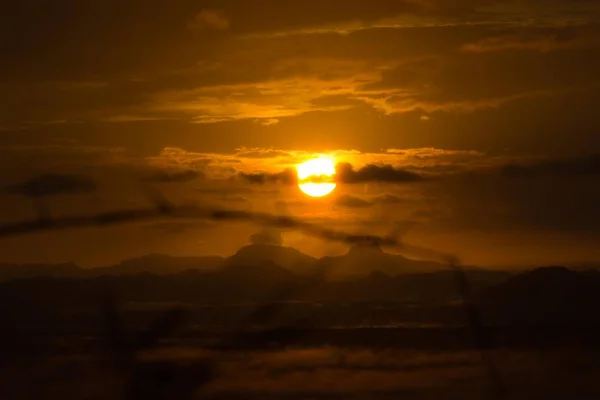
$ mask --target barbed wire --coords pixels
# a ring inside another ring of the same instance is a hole
[[[0,238],[71,229],[97,227],[172,219],[197,219],[221,222],[230,221],[245,221],[275,228],[295,230],[319,239],[351,245],[358,244],[375,246],[391,249],[403,254],[415,257],[439,261],[445,264],[453,271],[459,294],[464,304],[467,320],[473,334],[476,348],[481,351],[482,361],[490,382],[494,398],[501,399],[506,398],[506,391],[496,366],[487,353],[492,344],[479,311],[473,302],[470,283],[467,275],[460,265],[458,257],[421,246],[412,245],[399,240],[397,236],[405,232],[401,230],[386,236],[366,234],[354,234],[341,230],[335,230],[291,216],[220,208],[196,205],[177,205],[170,202],[157,190],[146,190],[146,195],[155,206],[123,209],[100,213],[52,218],[46,213],[35,219],[0,225]],[[123,347],[124,332],[118,317],[118,311],[114,302],[108,301],[104,306],[106,321],[114,351],[118,353],[118,368],[128,370],[131,378],[128,397],[134,399],[157,399],[170,398],[166,394],[163,398],[155,388],[149,391],[148,386],[151,382],[142,382],[148,379],[152,380],[155,372],[140,369],[141,364],[135,359],[135,352],[142,349],[155,346],[159,338],[175,328],[182,320],[182,314],[175,309],[170,310],[151,327],[145,337],[140,339],[136,346],[128,348]],[[248,322],[255,320],[266,321],[276,312],[277,308],[265,303],[251,315]],[[202,385],[211,380],[214,366],[210,363],[202,363],[195,366],[201,375],[194,384]],[[243,340],[243,332],[234,333],[228,338],[229,345]],[[286,293],[282,293],[273,300],[280,302],[286,298]],[[156,368],[174,368],[161,364]],[[187,381],[188,389],[194,387]]]

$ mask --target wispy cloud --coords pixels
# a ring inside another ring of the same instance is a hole
[[[230,21],[222,12],[214,10],[202,10],[191,19],[187,25],[188,29],[193,30],[207,29],[224,30],[228,29],[230,26]]]
[[[581,30],[564,37],[561,31],[551,33],[515,34],[489,37],[481,39],[475,42],[462,45],[460,51],[467,53],[479,53],[509,51],[511,50],[520,51],[538,51],[542,53],[553,51],[578,48],[593,47],[600,44],[600,34],[594,31],[588,32]]]
[[[43,174],[31,178],[27,181],[6,187],[3,191],[10,194],[18,194],[34,198],[67,193],[65,194],[89,193],[94,192],[97,188],[95,181],[89,177],[84,175],[50,174]]]
[[[145,177],[141,179],[142,182],[153,183],[167,183],[188,182],[199,178],[203,176],[203,173],[198,171],[192,170],[186,170],[182,171],[159,171],[151,175]]]
[[[339,150],[328,152],[338,163],[347,163],[360,170],[344,169],[340,171],[348,180],[356,181],[367,175],[385,175],[389,178],[411,180],[423,176],[434,176],[497,166],[512,160],[506,156],[489,156],[482,152],[473,150],[453,150],[430,148],[419,148],[415,149],[384,149],[379,152],[363,152],[355,150]],[[242,173],[261,182],[266,182],[272,179],[263,179],[270,175],[284,177],[287,173],[280,174],[287,169],[294,169],[296,165],[311,158],[318,157],[321,153],[298,150],[286,150],[270,148],[241,148],[229,153],[207,153],[191,152],[178,148],[164,148],[159,155],[146,158],[148,163],[163,168],[190,169],[200,169],[209,176],[227,176],[232,177]],[[369,169],[363,168],[370,165]]]

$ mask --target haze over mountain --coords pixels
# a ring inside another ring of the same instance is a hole
[[[350,247],[349,251],[345,254],[341,256],[327,256],[320,259],[318,263],[318,268],[326,273],[329,279],[349,279],[359,277],[374,272],[379,271],[391,276],[410,273],[422,273],[442,271],[449,268],[442,264],[434,262],[409,259],[403,256],[386,253],[379,246],[358,244]]]
[[[0,265],[0,280],[34,277],[76,277],[112,275],[133,275],[143,273],[162,275],[172,274],[188,270],[208,271],[229,266],[244,267],[259,266],[269,262],[302,276],[323,274],[329,279],[356,279],[377,271],[393,276],[410,273],[422,273],[448,270],[447,266],[439,263],[409,259],[403,256],[386,253],[378,247],[356,245],[351,247],[347,253],[341,256],[332,257],[328,256],[318,259],[305,254],[294,248],[276,244],[253,243],[243,247],[229,257],[212,256],[178,257],[161,254],[153,254],[126,260],[111,266],[88,269],[84,269],[72,263],[51,265],[37,264],[11,265]]]
[[[160,254],[151,254],[144,256],[123,261],[115,265],[88,269],[80,267],[73,263],[55,264],[0,264],[0,281],[15,279],[42,277],[71,278],[105,276],[135,275],[145,273],[160,275],[172,274],[191,269],[205,271],[217,268],[223,263],[224,258],[217,256],[189,257],[177,257]]]
[[[130,275],[144,273],[150,273],[160,275],[164,275],[176,273],[191,269],[195,269],[204,271],[216,269],[223,263],[224,258],[219,256],[185,257],[175,257],[162,254],[150,254],[148,255],[123,261],[115,265],[111,266],[96,268],[86,271],[90,275]]]
[[[60,306],[75,305],[92,307],[104,293],[112,293],[125,302],[183,302],[187,303],[232,305],[242,302],[334,302],[410,302],[440,304],[460,298],[453,273],[448,271],[418,274],[407,274],[391,277],[379,271],[349,280],[329,280],[321,275],[311,276],[295,273],[270,261],[245,266],[225,263],[221,268],[208,270],[190,269],[170,274],[149,273],[114,275],[84,275],[77,277],[40,277],[7,281],[0,284],[0,294],[19,302],[36,304],[41,301],[46,306],[53,304]],[[474,289],[478,291],[502,281],[509,276],[505,272],[479,272],[468,273]]]
[[[72,263],[49,265],[40,264],[0,265],[0,295],[8,302],[16,301],[32,309],[59,309],[73,305],[93,308],[103,293],[113,293],[123,301],[137,303],[161,303],[178,302],[236,307],[238,303],[293,302],[308,304],[347,302],[351,304],[372,303],[393,303],[394,312],[380,319],[389,322],[398,318],[448,322],[457,318],[456,308],[462,300],[455,274],[448,266],[435,262],[410,259],[400,255],[390,254],[373,245],[352,245],[346,254],[317,259],[290,247],[283,246],[276,236],[262,232],[252,237],[251,244],[241,248],[229,257],[212,256],[176,257],[160,254],[152,254],[123,261],[112,266],[84,269]],[[555,321],[596,322],[595,306],[600,303],[600,273],[593,269],[571,270],[564,267],[537,268],[520,274],[466,267],[464,271],[473,291],[473,299],[481,308],[490,323],[549,323]],[[418,305],[418,312],[405,308],[410,304]],[[352,321],[358,314],[346,320]]]
[[[23,278],[44,277],[75,277],[84,275],[84,270],[73,263],[55,264],[0,264],[0,281]]]
[[[280,266],[300,274],[314,273],[316,270],[317,259],[301,252],[294,248],[271,244],[251,244],[241,248],[233,255],[225,259],[225,265],[242,266],[259,265],[268,262],[272,262]]]
[[[392,277],[379,271],[351,280],[326,280],[322,276],[312,277],[295,273],[270,261],[245,266],[225,263],[222,267],[208,270],[190,269],[170,274],[145,273],[119,276],[42,277],[12,280],[0,283],[0,298],[5,318],[24,319],[29,312],[39,316],[49,312],[62,314],[69,310],[92,312],[98,307],[100,299],[107,293],[114,295],[122,302],[137,305],[143,309],[155,304],[184,303],[194,307],[211,308],[216,310],[203,312],[213,316],[220,310],[230,318],[247,308],[257,307],[261,304],[278,304],[283,318],[288,319],[300,312],[307,318],[325,325],[341,321],[334,313],[342,313],[347,324],[359,324],[363,317],[381,324],[406,323],[411,322],[446,324],[465,323],[462,307],[463,294],[459,289],[454,271],[443,271],[413,274],[407,273]],[[471,299],[481,311],[485,323],[529,325],[599,323],[600,315],[595,311],[600,303],[600,274],[594,271],[580,272],[561,267],[545,267],[514,275],[506,272],[478,270],[464,272],[471,285]],[[199,317],[208,324],[218,322],[207,317]],[[344,304],[351,308],[344,312]]]

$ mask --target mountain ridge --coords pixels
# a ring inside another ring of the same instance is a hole
[[[251,244],[242,247],[229,257],[212,255],[200,256],[175,256],[153,253],[124,260],[112,265],[93,268],[83,268],[73,263],[43,264],[0,264],[0,281],[38,277],[74,278],[104,276],[136,275],[143,273],[166,275],[182,272],[187,270],[210,271],[231,266],[253,266],[271,262],[301,276],[325,276],[329,279],[342,280],[361,278],[378,271],[392,277],[405,274],[428,273],[447,270],[447,266],[434,262],[409,259],[403,256],[384,252],[380,247],[360,245],[351,246],[346,254],[339,256],[312,257],[294,248],[275,244]],[[464,267],[470,270],[478,269],[475,267]]]

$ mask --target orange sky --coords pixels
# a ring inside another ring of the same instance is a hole
[[[351,2],[338,0],[298,1],[195,0],[128,2],[63,1],[43,3],[25,0],[8,2],[0,16],[5,33],[0,39],[3,52],[0,121],[0,223],[35,217],[32,199],[27,198],[27,181],[40,176],[53,215],[93,212],[147,204],[140,185],[154,185],[174,202],[200,201],[238,209],[286,213],[350,231],[384,233],[396,222],[411,224],[406,240],[461,255],[462,261],[484,265],[552,263],[600,258],[598,245],[600,220],[600,124],[596,114],[600,80],[600,9],[598,1],[535,0],[458,1],[422,0]],[[100,265],[151,252],[175,254],[230,253],[245,243],[257,227],[193,221],[52,233],[0,240],[0,262],[75,261],[84,265]],[[343,164],[334,194],[319,200],[308,198],[286,179],[286,170],[317,154],[328,154]],[[82,174],[95,182],[96,189],[81,194],[65,193],[42,178],[46,174]],[[285,231],[284,242],[315,255],[343,252],[345,248]]]

